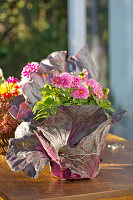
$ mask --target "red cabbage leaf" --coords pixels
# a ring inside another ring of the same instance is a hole
[[[59,71],[59,73],[67,71],[66,63],[65,61],[67,52],[65,51],[57,51],[55,52],[54,52],[49,55],[48,56],[48,57],[40,62],[40,66],[38,70],[38,73],[42,74],[44,73],[48,73],[53,70],[54,70],[54,72],[58,73]]]
[[[10,139],[7,153],[6,158],[8,164],[13,171],[17,172],[21,170],[22,171],[28,176],[32,178],[37,178],[40,173],[41,170],[49,163],[49,159],[46,152],[40,148],[41,146],[36,136],[34,135],[26,136],[19,138],[13,139],[15,138]]]
[[[98,74],[99,70],[98,68],[93,61],[90,56],[90,54],[87,46],[83,47],[78,53],[77,52],[75,56],[72,56],[68,58],[68,62],[73,66],[73,70],[77,72],[75,73],[79,74],[79,71],[80,73],[83,69],[84,67],[87,71],[88,69],[89,74],[88,75],[89,78],[94,78],[92,79],[98,80]]]
[[[111,124],[114,124],[119,122],[126,111],[123,111],[117,115],[108,119],[106,117],[101,107],[95,106],[85,105],[77,106],[70,106],[69,107],[63,106],[58,107],[56,115],[45,120],[37,125],[37,130],[36,134],[38,137],[43,147],[51,159],[52,171],[53,174],[62,178],[68,179],[77,178],[89,178],[93,179],[98,173],[99,169],[98,164],[99,166],[99,160],[101,152],[105,142],[106,136],[109,130]]]

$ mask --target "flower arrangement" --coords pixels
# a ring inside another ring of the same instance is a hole
[[[0,69],[1,84],[0,87],[0,153],[4,154],[6,151],[8,144],[8,140],[12,137],[14,137],[14,132],[18,124],[18,122],[14,119],[11,116],[8,111],[10,107],[10,103],[13,97],[17,96],[19,93],[19,88],[18,84],[19,80],[18,79],[13,77],[13,76],[8,78],[7,80],[4,79],[2,70]]]
[[[58,51],[51,54],[45,59],[41,61],[39,65],[35,69],[35,62],[33,69],[31,65],[23,69],[22,78],[26,76],[26,80],[22,87],[22,94],[14,98],[11,103],[10,114],[16,119],[22,121],[15,131],[15,138],[10,139],[9,145],[6,157],[7,162],[13,171],[23,171],[28,176],[32,178],[37,178],[41,170],[48,164],[50,164],[52,174],[61,179],[77,179],[88,178],[92,179],[98,175],[100,167],[100,155],[103,148],[110,125],[118,123],[126,112],[125,110],[124,110],[117,114],[111,116],[109,112],[115,112],[111,107],[111,103],[108,98],[109,89],[105,89],[97,82],[98,76],[98,72],[96,67],[89,54],[87,47],[83,47],[75,56],[69,57],[66,62],[66,51]],[[75,72],[68,73],[67,65],[68,63],[72,65]]]
[[[88,79],[88,72],[86,69],[82,69],[84,70],[77,76],[72,73],[64,72],[57,76],[53,76],[53,78],[51,78],[51,85],[46,84],[45,83],[44,88],[40,89],[42,90],[41,94],[43,95],[41,101],[38,101],[33,108],[33,113],[36,114],[35,118],[37,119],[44,118],[44,119],[56,114],[57,107],[61,105],[67,106],[76,105],[96,105],[102,107],[107,116],[109,114],[105,111],[109,111],[114,112],[114,111],[111,107],[111,102],[108,100],[106,98],[108,94],[109,90],[108,88],[104,89],[102,89],[102,87],[96,80],[92,79],[93,78]]]

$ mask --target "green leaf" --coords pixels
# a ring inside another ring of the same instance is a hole
[[[48,92],[44,91],[39,94],[43,94],[45,96],[50,96],[53,92],[52,91]]]
[[[55,96],[55,100],[58,105],[62,104],[61,103],[61,101],[59,97],[57,96]]]
[[[80,99],[80,105],[84,105],[87,104],[87,100],[85,99]]]
[[[71,96],[70,92],[66,91],[64,91],[64,95],[67,97],[71,97]]]
[[[69,103],[65,103],[62,105],[67,106],[71,106],[72,104],[72,102],[67,102]]]
[[[73,99],[73,104],[79,104],[80,100],[78,99]]]
[[[54,115],[55,115],[57,106],[60,105],[56,102],[53,102],[52,106],[51,104],[51,114]]]
[[[100,104],[98,98],[96,96],[92,95],[92,96],[96,103],[96,105],[100,106]]]
[[[94,100],[90,100],[89,104],[92,105],[97,105],[96,101]]]
[[[103,104],[103,99],[100,99],[99,101],[99,105],[102,106]]]
[[[112,112],[116,112],[115,111],[113,108],[109,107],[105,109]]]
[[[49,97],[44,101],[42,102],[46,105],[49,105],[53,103],[54,99],[53,101],[53,98]]]
[[[91,95],[93,88],[89,87],[89,91],[90,95]]]
[[[41,88],[40,90],[46,92],[52,92],[50,91],[52,90],[47,87],[43,87],[45,88]]]
[[[106,100],[103,102],[109,105],[111,105],[111,102],[108,100]]]
[[[102,105],[103,108],[107,108],[112,107],[110,105],[105,103],[104,101]]]
[[[35,115],[36,111],[37,111],[43,108],[44,107],[39,101],[38,104],[37,102],[33,108],[33,112]]]
[[[43,113],[42,114],[46,112],[50,111],[50,107],[46,107],[41,109],[37,112],[39,113]]]
[[[42,114],[42,113],[36,115],[36,116],[33,118],[37,120],[42,118],[46,118],[50,116],[50,113],[49,115],[46,111],[45,113]]]
[[[104,110],[105,113],[108,119],[110,118],[110,115]]]

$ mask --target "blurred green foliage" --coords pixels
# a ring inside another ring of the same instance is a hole
[[[59,50],[67,50],[67,0],[38,0],[40,1],[34,0],[0,0],[0,66],[3,70],[6,77],[12,75],[16,76],[20,78],[20,74],[22,69],[28,62],[36,61],[40,62],[44,58],[46,58],[48,54],[54,51]]]

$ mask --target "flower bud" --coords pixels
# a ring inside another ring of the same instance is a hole
[[[3,76],[3,72],[1,68],[0,69],[0,78],[4,77]]]

